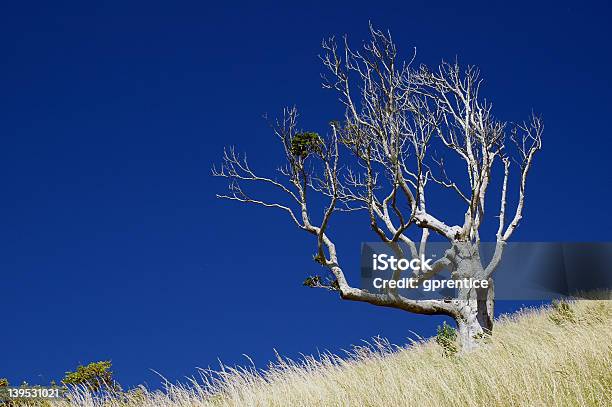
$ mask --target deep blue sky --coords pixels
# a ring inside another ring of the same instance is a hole
[[[420,62],[434,63],[445,57],[479,65],[486,80],[484,93],[495,102],[495,114],[505,120],[522,120],[533,108],[546,119],[545,145],[530,178],[526,216],[514,240],[608,240],[611,226],[609,159],[612,143],[609,129],[611,84],[610,7],[603,2],[504,3],[426,2],[323,3],[298,6],[257,2],[212,5],[205,2],[146,2],[5,2],[0,9],[0,176],[2,188],[0,207],[1,339],[0,374],[15,382],[45,383],[81,362],[112,358],[119,380],[128,385],[159,382],[149,368],[175,379],[194,373],[194,367],[216,366],[218,358],[229,363],[246,363],[245,353],[261,364],[273,357],[273,348],[288,356],[328,349],[336,351],[378,334],[402,344],[412,331],[431,336],[441,319],[340,301],[335,295],[300,286],[306,275],[320,271],[312,261],[313,243],[277,212],[215,200],[214,193],[223,190],[225,182],[209,177],[211,164],[217,162],[224,145],[235,144],[250,155],[254,168],[275,169],[277,147],[261,114],[276,114],[284,105],[295,104],[301,108],[304,126],[324,132],[323,124],[338,114],[334,95],[320,88],[318,52],[322,37],[349,33],[355,44],[366,38],[368,20],[391,31],[405,56],[416,46]],[[331,227],[355,281],[360,241],[372,238],[366,222],[341,221]],[[282,248],[282,254],[272,258],[271,245]],[[505,311],[519,305],[500,305]]]

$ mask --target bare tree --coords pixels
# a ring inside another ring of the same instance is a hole
[[[327,268],[334,277],[325,282],[318,277],[308,279],[308,285],[339,291],[341,298],[405,310],[413,313],[450,316],[456,321],[461,345],[465,351],[476,347],[483,334],[492,332],[494,296],[492,275],[500,261],[506,243],[520,223],[524,208],[527,176],[536,152],[541,149],[542,120],[534,115],[529,122],[511,125],[497,120],[492,115],[492,105],[480,96],[481,80],[478,69],[472,66],[463,69],[456,63],[443,63],[434,70],[398,61],[396,46],[389,34],[370,27],[371,39],[359,50],[351,48],[345,36],[340,47],[333,38],[323,41],[321,59],[324,66],[323,86],[336,92],[345,108],[344,120],[330,123],[330,134],[324,138],[315,133],[299,131],[297,123],[298,114],[296,108],[287,108],[272,128],[282,145],[286,162],[280,169],[281,179],[257,176],[244,157],[237,155],[233,148],[225,151],[222,167],[213,170],[213,176],[230,178],[229,193],[217,197],[283,210],[296,226],[312,235],[318,244],[315,260]],[[456,298],[444,300],[418,300],[406,298],[391,288],[378,294],[351,286],[346,279],[334,241],[328,230],[331,218],[335,213],[365,211],[370,227],[381,242],[400,243],[414,256],[424,253],[430,234],[435,233],[450,242],[450,249],[433,264],[432,270],[414,272],[413,277],[421,280],[429,278],[444,270],[449,270],[453,279],[476,278],[489,280],[489,288],[459,290]],[[479,251],[481,225],[488,210],[485,205],[494,170],[500,170],[501,194],[495,198],[498,221],[495,252],[490,262],[483,264]],[[426,188],[432,186],[448,189],[465,205],[463,224],[449,224],[428,209]],[[266,200],[252,195],[243,189],[246,183],[266,184],[286,195],[286,203]],[[510,209],[507,198],[510,173],[515,167],[518,172],[518,196]],[[466,171],[447,173],[444,158],[462,162]],[[326,208],[320,218],[313,213],[312,200],[324,198]],[[418,238],[408,237],[411,230],[420,230]],[[433,147],[443,150],[437,159]]]

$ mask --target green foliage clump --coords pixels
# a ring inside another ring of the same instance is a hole
[[[84,386],[90,391],[95,392],[103,389],[108,390],[118,390],[120,387],[117,382],[113,378],[113,373],[111,369],[111,361],[100,361],[91,363],[85,366],[82,365],[78,366],[75,372],[67,372],[62,382],[64,385],[71,386]]]
[[[309,287],[319,287],[321,283],[321,277],[317,275],[313,276],[310,276],[308,277],[304,280],[303,285]]]
[[[0,378],[0,395],[5,396],[2,392],[2,388],[10,387],[9,386],[9,382],[7,378]],[[13,401],[10,401],[6,400],[8,401],[0,401],[0,407],[11,407],[15,406]]]
[[[318,133],[314,132],[303,132],[295,134],[291,140],[290,149],[291,154],[296,157],[300,157],[304,159],[309,155],[314,153],[319,154],[322,152],[323,142],[321,138]]]
[[[305,279],[303,283],[304,286],[315,288],[325,288],[332,291],[340,291],[340,287],[337,279],[327,278],[326,277],[325,282],[320,275],[316,275],[314,276],[310,276]]]
[[[558,325],[563,325],[567,323],[576,323],[577,319],[576,314],[570,303],[564,300],[554,300],[552,303],[553,312],[549,315],[549,319],[553,322]]]
[[[8,392],[5,393],[6,389],[10,384],[7,378],[0,378],[0,396],[2,396],[0,399],[0,407],[52,407],[51,401],[45,399],[37,398],[20,397],[8,399],[7,400]],[[24,380],[20,386],[25,387],[30,387],[35,389],[39,389],[43,386],[37,385],[31,386],[26,382]]]
[[[446,321],[444,321],[442,326],[438,326],[437,335],[435,339],[437,344],[441,346],[443,350],[443,354],[448,357],[449,357],[457,353],[459,349],[457,342],[457,331],[446,323]]]

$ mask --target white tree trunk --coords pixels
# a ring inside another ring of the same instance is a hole
[[[493,296],[491,291],[483,293],[485,297],[485,300],[473,299],[461,300],[458,316],[454,317],[457,324],[458,340],[460,347],[463,352],[468,352],[479,347],[485,334],[491,334],[493,327]]]
[[[458,312],[454,318],[457,324],[458,338],[462,351],[469,351],[478,347],[484,335],[492,333],[494,317],[494,294],[493,279],[488,277],[489,288],[471,289],[459,289],[458,296]],[[457,256],[456,268],[452,274],[454,278],[482,279],[486,274],[482,266],[478,247],[469,243],[463,244],[454,244]]]
[[[471,302],[463,308],[463,315],[457,318],[456,319],[458,329],[458,341],[462,352],[469,352],[475,349],[479,346],[479,341],[483,334],[483,330],[477,318],[477,314],[476,301]]]

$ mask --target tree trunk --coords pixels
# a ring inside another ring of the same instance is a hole
[[[458,338],[462,351],[469,351],[478,347],[485,334],[491,334],[493,329],[494,313],[494,290],[492,278],[488,278],[488,288],[472,289],[463,288],[458,291],[459,308],[455,319],[458,330]],[[455,243],[454,247],[457,254],[456,268],[452,274],[453,278],[461,279],[465,278],[472,279],[479,279],[484,273],[477,245],[467,243]]]
[[[479,340],[482,336],[483,330],[477,318],[477,311],[468,306],[471,309],[466,310],[465,314],[456,319],[458,330],[458,340],[460,348],[462,352],[469,352],[479,347]]]
[[[482,341],[485,334],[491,334],[493,329],[494,313],[494,291],[491,278],[489,288],[476,290],[460,290],[459,297],[461,301],[458,314],[455,318],[458,329],[458,340],[462,351],[468,352],[478,347]]]
[[[479,323],[482,328],[484,333],[489,335],[492,334],[494,317],[494,293],[493,278],[488,278],[489,286],[490,287],[477,290],[477,318]]]

